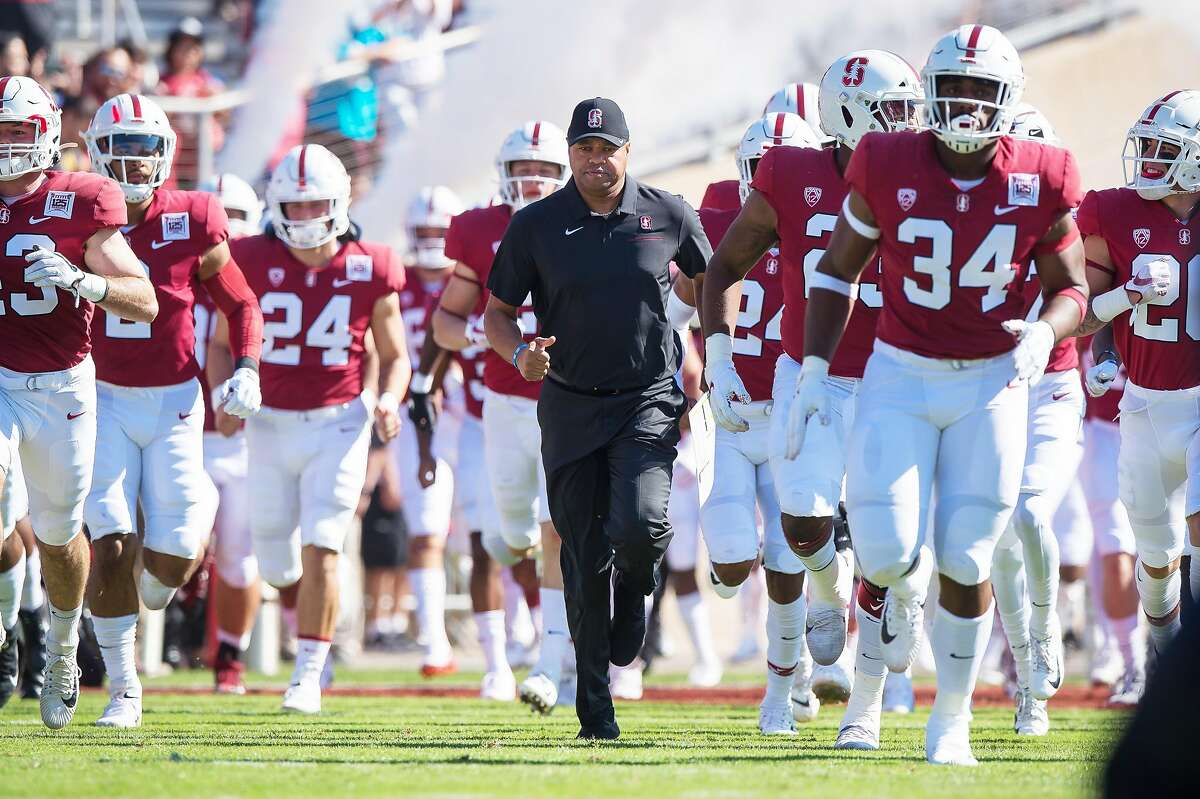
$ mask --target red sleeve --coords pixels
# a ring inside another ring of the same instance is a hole
[[[1076,162],[1072,153],[1068,150],[1064,150],[1065,155],[1063,167],[1061,191],[1062,209],[1067,210],[1073,209],[1079,206],[1083,198],[1083,193],[1081,187],[1081,181]]]
[[[463,219],[464,215],[460,214],[452,218],[446,235],[444,248],[445,256],[450,259],[459,262],[466,262],[466,245]]]
[[[775,197],[774,174],[775,161],[781,156],[776,147],[767,150],[760,160],[751,183],[751,188],[760,193],[770,202],[773,207],[777,207],[777,198]],[[708,205],[707,194],[703,205]]]
[[[706,188],[705,192],[701,201],[701,208],[711,207],[715,207],[719,201],[718,188],[716,182],[709,184]]]
[[[869,165],[870,151],[881,134],[875,133],[869,133],[864,135],[853,152],[845,173],[845,180],[848,186],[866,200],[868,199],[869,173]]]
[[[205,223],[204,227],[206,250],[228,239],[229,235],[227,214],[216,195],[206,194],[204,200],[206,204],[205,212]]]
[[[1083,236],[1101,235],[1099,220],[1099,196],[1095,190],[1088,192],[1083,198],[1076,211],[1076,224]]]
[[[387,287],[390,292],[398,292],[403,288],[406,282],[406,270],[400,260],[394,257],[393,250],[389,247],[384,249],[383,256],[385,264]]]
[[[231,258],[217,273],[203,282],[204,287],[221,313],[227,318],[229,327],[230,348],[236,360],[247,356],[257,361],[260,357],[263,337],[263,319],[257,298],[249,287],[239,265]]]
[[[127,212],[124,195],[119,185],[111,179],[103,178],[95,199],[93,207],[94,220],[99,228],[123,227],[128,223]]]

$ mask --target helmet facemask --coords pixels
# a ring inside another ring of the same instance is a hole
[[[979,75],[966,75],[959,73],[934,73],[925,75],[926,93],[924,104],[927,124],[947,147],[958,153],[977,152],[1010,131],[1013,115],[1013,109],[1019,100],[1019,90],[1010,83],[996,78]],[[943,87],[946,82],[965,80],[990,83],[995,88],[991,99],[961,96],[962,92],[948,92]],[[990,118],[985,124],[980,121],[980,114],[990,111]]]
[[[32,172],[51,168],[58,156],[58,135],[43,117],[36,117],[25,119],[5,119],[0,115],[0,122],[17,122],[31,127],[33,132],[33,140],[28,142],[12,142],[0,143],[0,179],[13,179]]]
[[[499,170],[500,191],[503,202],[516,211],[562,187],[566,182],[566,169],[562,165],[538,161],[513,161],[501,163]],[[529,163],[542,164],[559,170],[558,177],[539,175],[513,175],[513,166],[519,163]],[[522,187],[525,185],[537,185],[541,194],[532,198],[526,197]]]
[[[1182,194],[1200,191],[1200,149],[1192,142],[1164,130],[1158,125],[1139,124],[1131,128],[1127,136],[1122,158],[1126,186],[1135,189],[1144,200],[1160,200],[1173,194]]]
[[[100,168],[100,172],[115,180],[121,187],[127,202],[143,202],[151,197],[155,189],[163,185],[169,175],[175,147],[174,138],[153,134],[115,132],[91,139],[88,144],[92,157]],[[145,175],[140,168],[146,164],[150,165],[149,175]]]
[[[409,229],[409,240],[412,244],[413,264],[418,268],[426,270],[443,270],[453,266],[454,262],[445,256],[445,246],[447,229],[438,227],[416,226]]]
[[[348,216],[343,212],[339,212],[337,198],[328,198],[323,201],[327,203],[326,212],[315,217],[293,220],[287,217],[287,205],[312,201],[307,199],[283,200],[279,202],[280,210],[279,218],[272,218],[273,225],[278,237],[291,247],[303,250],[318,248],[346,232],[348,228]]]

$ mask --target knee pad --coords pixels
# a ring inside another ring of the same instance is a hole
[[[1178,529],[1168,521],[1147,523],[1130,519],[1134,536],[1138,558],[1147,565],[1156,568],[1164,568],[1182,554],[1185,537],[1182,529]]]
[[[160,581],[147,569],[143,571],[139,580],[139,593],[143,604],[150,610],[161,610],[165,609],[176,592],[178,588],[165,585]]]
[[[258,566],[264,580],[275,588],[285,588],[297,582],[303,573],[299,542],[294,534],[274,535],[256,534],[253,541],[254,554],[258,562]]]
[[[1019,497],[1012,516],[1012,524],[1018,528],[1018,532],[1028,532],[1048,530],[1051,517],[1051,509],[1047,508],[1047,504],[1043,495],[1022,493]]]
[[[510,524],[509,518],[503,521],[499,534],[506,547],[517,550],[526,550],[534,548],[539,545],[541,538],[540,526],[536,522],[532,515],[528,515],[528,517],[521,520],[519,524]],[[526,523],[532,520],[534,522],[531,526]]]
[[[42,513],[31,519],[36,539],[42,543],[51,546],[65,546],[75,539],[82,531],[82,521],[75,525],[69,518],[65,519],[46,513]]]
[[[218,550],[216,560],[216,568],[219,579],[232,588],[244,589],[250,586],[259,574],[257,559],[250,553],[240,554],[235,556]]]
[[[481,543],[484,549],[492,559],[502,566],[512,566],[520,562],[521,557],[512,551],[508,543],[498,530],[491,528],[485,528],[481,535]]]
[[[973,547],[966,551],[937,553],[937,569],[940,574],[963,586],[977,585],[990,578],[994,547],[989,547],[985,556],[980,547]]]

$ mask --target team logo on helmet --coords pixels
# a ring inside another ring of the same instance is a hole
[[[650,230],[653,225],[653,221],[651,216],[647,215],[642,215],[639,220],[639,225],[642,230]]]
[[[898,203],[902,209],[907,212],[912,208],[916,201],[917,197],[917,193],[915,189],[909,188],[902,188],[897,190],[897,199]]]
[[[281,267],[271,267],[268,271],[268,277],[269,281],[272,285],[277,287],[282,284],[285,276],[285,270]]]
[[[819,201],[822,195],[822,191],[821,187],[809,186],[804,188],[804,197],[805,201],[810,207],[814,207]]]
[[[867,57],[858,56],[850,59],[847,61],[842,79],[842,85],[846,87],[858,87],[863,83],[865,76],[865,66],[870,62]]]
[[[603,121],[603,109],[595,108],[589,111],[587,119],[587,126],[591,129],[597,129],[602,127]]]
[[[1148,228],[1138,228],[1133,231],[1133,240],[1138,247],[1144,249],[1149,243],[1151,233]]]
[[[1192,239],[1190,230],[1185,228],[1180,230],[1178,238],[1181,245],[1186,245],[1190,244]],[[0,218],[0,221],[7,221],[7,218]]]

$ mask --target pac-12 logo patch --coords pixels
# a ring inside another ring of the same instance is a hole
[[[917,196],[916,190],[911,188],[902,188],[897,190],[897,200],[900,207],[906,212],[910,210],[916,202]]]
[[[591,129],[598,129],[602,127],[603,123],[603,109],[595,108],[589,111],[587,119],[587,126]]]
[[[1143,249],[1149,244],[1151,233],[1148,228],[1138,228],[1133,231],[1133,239],[1135,243],[1139,248]]]
[[[805,201],[810,207],[814,207],[819,202],[822,195],[822,191],[821,187],[813,186],[807,186],[804,190],[804,197]]]
[[[285,276],[285,270],[281,267],[272,267],[268,269],[268,280],[272,285],[277,287],[282,284]]]
[[[639,225],[642,230],[650,230],[653,225],[653,221],[651,216],[647,215],[642,215],[639,219]]]

